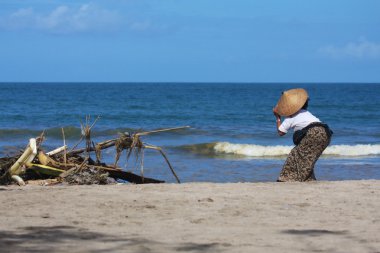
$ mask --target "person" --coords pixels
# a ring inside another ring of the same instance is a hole
[[[277,104],[273,109],[273,112],[276,118],[277,129],[280,136],[285,135],[291,129],[294,131],[293,140],[295,147],[291,150],[279,175],[278,182],[295,181],[312,181],[316,180],[314,172],[314,165],[322,153],[330,143],[332,134],[333,133],[330,129],[327,124],[322,123],[320,120],[307,110],[309,99],[307,91],[301,88],[288,90],[283,92]],[[285,119],[281,122],[282,115]]]

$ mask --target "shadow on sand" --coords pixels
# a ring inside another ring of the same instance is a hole
[[[204,244],[190,243],[174,244],[163,243],[145,239],[137,238],[129,238],[117,237],[110,235],[89,231],[86,229],[70,226],[35,226],[33,227],[24,227],[14,231],[0,231],[0,246],[1,252],[38,252],[42,253],[53,252],[108,252],[135,252],[139,253],[146,252],[179,252],[193,252],[216,251],[220,252],[230,245],[225,244],[211,243]]]
[[[287,230],[281,231],[284,233],[296,235],[314,236],[327,235],[344,235],[348,233],[348,231],[333,231],[329,230],[313,229],[305,229],[301,230],[289,229],[291,230]]]

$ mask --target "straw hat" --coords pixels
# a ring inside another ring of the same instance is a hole
[[[296,88],[298,89],[291,89],[283,92],[275,108],[275,110],[279,115],[284,116],[289,116],[296,113],[297,112],[301,109],[307,100],[308,98],[308,94],[306,90],[301,88]]]

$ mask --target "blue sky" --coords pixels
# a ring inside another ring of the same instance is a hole
[[[250,82],[380,82],[380,1],[372,0],[297,0],[149,0],[68,1],[51,0],[0,0],[0,81],[43,82],[55,81],[60,82]]]

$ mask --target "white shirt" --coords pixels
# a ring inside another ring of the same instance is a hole
[[[290,129],[294,129],[294,131],[300,130],[312,123],[317,122],[321,122],[318,118],[311,114],[309,111],[301,109],[299,112],[292,116],[286,118],[282,123],[279,128],[280,132],[287,133]]]

